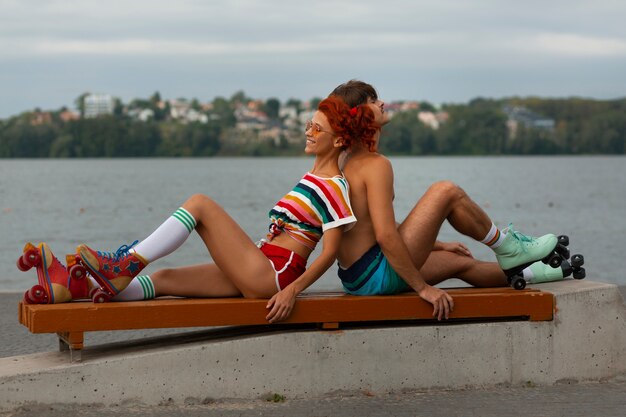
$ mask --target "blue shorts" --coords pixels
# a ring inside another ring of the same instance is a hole
[[[394,271],[387,261],[378,244],[371,248],[358,260],[347,269],[339,268],[338,275],[346,292],[355,295],[381,295],[394,294],[406,291],[410,289],[409,285]]]

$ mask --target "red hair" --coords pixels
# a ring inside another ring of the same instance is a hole
[[[344,141],[344,147],[349,148],[355,143],[361,143],[367,147],[370,152],[376,152],[376,141],[374,138],[379,129],[375,122],[375,118],[374,114],[367,104],[357,105],[351,109],[339,96],[330,96],[319,103],[318,110],[326,116],[333,131],[336,135],[341,137]]]

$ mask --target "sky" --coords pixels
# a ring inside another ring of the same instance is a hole
[[[609,98],[626,98],[626,0],[579,1],[575,0],[512,1],[508,0],[411,0],[357,1],[242,0],[212,1],[190,0],[82,0],[78,1],[0,0],[0,119],[33,109],[54,110],[64,106],[74,109],[74,100],[84,92],[111,94],[126,103],[134,98],[147,98],[158,90],[163,98],[196,98],[203,102],[243,91],[250,97],[306,100],[327,95],[335,86],[352,78],[372,83],[385,101],[425,100],[434,104],[464,103],[476,97],[497,98],[516,96]]]

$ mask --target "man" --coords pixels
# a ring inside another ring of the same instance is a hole
[[[448,278],[457,277],[475,286],[507,286],[507,277],[517,273],[543,275],[560,273],[560,269],[550,267],[539,261],[555,249],[558,239],[552,233],[535,239],[512,230],[499,230],[486,214],[462,189],[452,182],[444,181],[433,184],[421,198],[403,222],[397,226],[393,206],[393,170],[389,160],[375,151],[380,135],[380,130],[373,144],[355,143],[349,148],[340,164],[350,187],[350,197],[354,213],[358,221],[352,229],[344,234],[339,251],[339,276],[346,291],[356,295],[390,294],[413,289],[424,299],[434,305],[433,317],[447,318],[454,305],[452,297],[434,285]],[[337,87],[331,94],[341,97],[350,107],[366,105],[373,111],[377,125],[381,127],[389,122],[389,117],[373,86],[360,81],[352,80]],[[441,225],[446,220],[461,233],[487,245],[494,250],[498,263],[480,261],[473,258],[467,248],[462,243],[446,243],[436,241]]]

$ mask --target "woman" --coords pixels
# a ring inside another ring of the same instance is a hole
[[[342,150],[358,139],[375,135],[373,112],[366,105],[349,108],[340,98],[330,97],[321,102],[311,121],[307,122],[305,153],[315,155],[313,167],[286,196],[282,198],[270,212],[270,230],[266,239],[255,244],[235,221],[216,203],[207,196],[194,195],[144,241],[130,247],[123,246],[115,253],[98,252],[82,244],[77,249],[76,261],[84,265],[101,288],[92,294],[95,302],[145,299],[165,295],[189,297],[228,297],[269,298],[267,319],[271,322],[283,320],[290,314],[298,294],[318,279],[335,261],[343,231],[353,226],[356,220],[350,207],[348,185],[338,166],[338,158]],[[138,276],[139,272],[148,264],[171,253],[181,246],[194,229],[199,233],[213,259],[213,263],[158,271],[150,276]],[[67,296],[55,298],[55,292],[69,291],[56,284],[44,288],[48,302],[67,302]],[[53,261],[55,274],[62,277],[49,277],[48,282],[67,282],[67,272]],[[323,250],[306,270],[306,262],[319,240],[323,240]],[[44,259],[49,250],[45,244],[39,244],[40,257]],[[33,294],[26,294],[26,302],[42,302]]]

